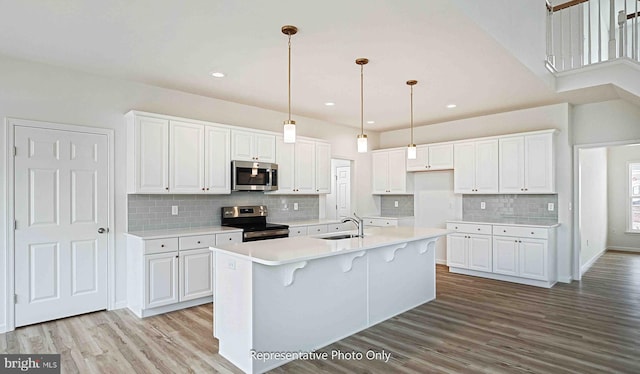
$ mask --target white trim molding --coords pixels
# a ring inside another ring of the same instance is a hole
[[[593,265],[607,250],[605,247],[590,260],[588,262],[581,266],[581,276],[585,274]]]
[[[640,254],[640,248],[630,247],[619,247],[621,246],[611,247],[612,246],[608,247],[608,250],[622,251],[625,252],[639,252]]]

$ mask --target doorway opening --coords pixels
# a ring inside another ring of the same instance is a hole
[[[353,196],[352,195],[353,166],[351,160],[341,159],[331,159],[331,178],[332,184],[331,193],[326,195],[326,219],[336,219],[352,215],[353,212],[352,207]]]

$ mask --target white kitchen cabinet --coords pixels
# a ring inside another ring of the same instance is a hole
[[[167,193],[184,194],[207,193],[230,193],[230,130],[226,127],[173,119],[157,118],[130,112],[127,116],[127,193]]]
[[[396,149],[372,151],[372,167],[373,189],[372,194],[382,195],[385,194],[411,194],[413,191],[413,179],[407,174],[406,167],[406,152],[404,148],[402,149]]]
[[[146,239],[133,235],[127,235],[127,262],[128,306],[138,317],[145,317],[211,302],[213,293],[213,268],[212,253],[209,249],[210,246],[242,242],[242,232],[238,231]]]
[[[282,137],[278,136],[276,139],[276,162],[278,165],[278,190],[270,193],[275,194],[319,194],[330,193],[330,186],[331,164],[330,165],[331,149],[330,144],[316,141],[315,140],[298,137],[295,143],[285,143]]]
[[[179,291],[179,301],[185,301],[213,295],[213,284],[212,251],[206,248],[183,251],[179,253],[180,274]]]
[[[169,252],[160,254],[146,255],[145,258],[144,278],[145,282],[145,293],[144,308],[154,308],[179,302],[178,285],[178,252]]]
[[[128,155],[127,170],[127,192],[132,193],[167,193],[169,189],[169,120],[147,116],[140,116],[129,113],[127,117],[127,151]]]
[[[414,217],[392,217],[370,216],[364,216],[363,219],[365,227],[369,226],[374,227],[389,227],[410,226],[414,226]]]
[[[331,146],[329,143],[315,142],[315,183],[316,193],[321,194],[327,194],[331,193]]]
[[[465,228],[458,225],[447,224],[447,229],[456,231],[456,233],[447,235],[447,266],[489,272],[492,270],[492,246],[491,235],[481,234],[475,232],[490,232],[490,228],[485,225],[469,225]]]
[[[198,193],[205,190],[204,183],[204,159],[205,133],[203,125],[176,121],[170,121],[169,127],[170,131],[169,136],[169,155],[170,159],[169,178],[169,190],[173,193]]]
[[[447,229],[455,232],[447,236],[447,264],[452,272],[520,283],[549,288],[557,282],[556,261],[556,231],[555,226],[542,227],[538,226],[490,224],[477,224],[461,222],[447,222]]]
[[[260,133],[248,131],[236,130],[231,131],[232,152],[232,160],[255,161],[269,163],[276,163],[276,140],[274,135]]]
[[[466,194],[487,194],[498,193],[498,162],[499,144],[498,139],[491,139],[460,143],[454,145],[454,192]]]
[[[296,226],[294,227],[289,227],[289,237],[307,236],[308,235],[308,231],[307,226]]]
[[[307,231],[308,235],[315,235],[324,234],[328,232],[328,229],[326,224],[320,224],[316,225],[311,225],[307,226]]]
[[[554,130],[538,134],[499,138],[499,186],[500,193],[555,193],[555,168],[554,145]]]
[[[454,160],[453,143],[445,143],[443,144],[439,144],[417,145],[417,158],[412,160],[407,160],[407,171],[431,171],[453,169],[454,167]]]

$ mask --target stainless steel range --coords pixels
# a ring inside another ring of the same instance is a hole
[[[221,222],[223,226],[229,226],[243,229],[243,242],[255,241],[260,240],[279,238],[284,238],[289,236],[289,225],[271,224],[266,222],[268,211],[266,206],[236,206],[234,207],[221,207]]]

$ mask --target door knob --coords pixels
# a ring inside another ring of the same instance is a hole
[[[108,229],[102,228],[102,227],[100,228],[96,231],[100,234],[104,234],[102,233],[108,232]]]

